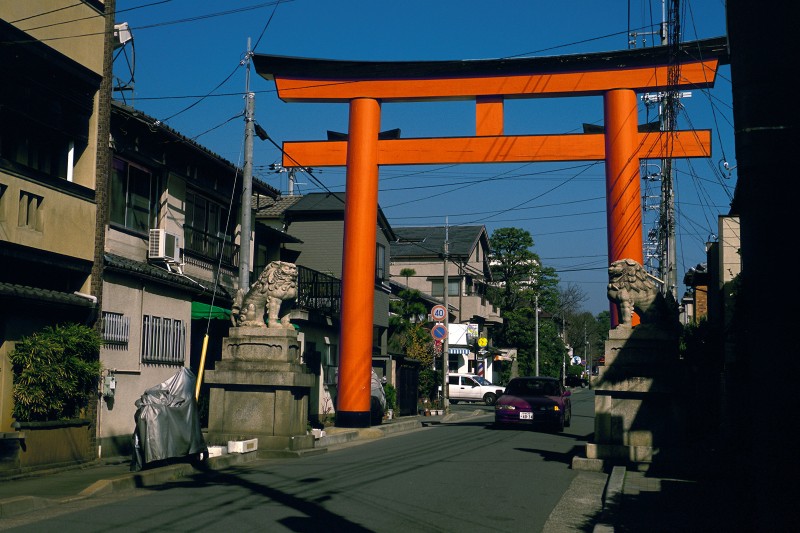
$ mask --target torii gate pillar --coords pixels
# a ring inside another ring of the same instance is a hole
[[[341,380],[336,414],[337,424],[343,427],[370,427],[370,395],[374,301],[375,270],[378,196],[378,137],[380,125],[380,105],[377,100],[368,98],[356,98],[350,101],[349,138],[347,145],[347,162],[343,254],[342,267],[343,289],[340,345],[341,349],[340,376],[348,376]]]
[[[634,91],[626,89],[608,90],[604,95],[605,148],[608,255],[609,264],[619,259],[630,258],[643,265],[643,240],[642,235],[641,192],[639,174],[637,115],[637,100]],[[616,306],[612,306],[611,325],[618,323]],[[634,322],[638,323],[638,317],[634,316]]]

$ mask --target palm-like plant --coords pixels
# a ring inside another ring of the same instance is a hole
[[[9,356],[13,372],[13,394],[14,404],[12,415],[17,421],[30,422],[63,420],[79,417],[82,409],[86,407],[97,389],[97,385],[102,369],[99,359],[99,351],[103,341],[99,334],[91,328],[78,324],[65,324],[46,328],[20,340]]]

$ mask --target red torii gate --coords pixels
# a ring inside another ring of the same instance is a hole
[[[350,103],[348,140],[340,141],[301,141],[284,143],[283,166],[346,166],[346,186],[339,386],[336,424],[343,427],[369,427],[370,387],[373,324],[364,318],[373,315],[375,246],[378,197],[378,169],[379,165],[579,161],[606,160],[608,263],[628,257],[642,263],[643,255],[639,159],[710,157],[710,130],[638,133],[637,92],[707,88],[713,86],[719,62],[728,59],[724,37],[681,44],[677,56],[667,47],[568,56],[462,61],[388,62],[326,60],[257,54],[252,58],[258,74],[276,83],[279,98],[286,102]],[[508,98],[587,96],[602,95],[604,104],[604,131],[600,133],[503,136],[503,101]],[[429,138],[378,140],[381,103],[473,99],[476,104],[476,133],[474,137]],[[671,69],[680,69],[677,83],[669,84]]]

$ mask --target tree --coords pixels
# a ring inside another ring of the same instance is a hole
[[[529,249],[535,244],[529,232],[518,228],[499,228],[493,232],[490,238],[490,267],[494,283],[494,302],[502,308],[514,308],[518,304],[522,291],[531,286],[535,281],[535,275],[540,262],[538,256]]]
[[[416,339],[420,338],[420,333],[415,325],[419,325],[424,321],[427,314],[427,308],[420,291],[406,287],[398,293],[399,299],[390,301],[390,309],[391,315],[389,321],[389,348],[398,351],[403,351],[417,344]],[[405,268],[400,272],[407,277],[415,275],[415,269]]]
[[[420,291],[414,289],[406,288],[398,293],[399,299],[390,302],[391,315],[389,321],[390,330],[388,343],[390,350],[403,353],[408,357],[419,361],[422,369],[419,378],[419,397],[431,397],[437,385],[433,364],[435,355],[432,337],[426,323],[426,318],[428,311]],[[408,277],[415,274],[414,269],[404,268],[400,274]]]
[[[409,286],[409,282],[408,278],[414,276],[416,273],[415,269],[406,267],[406,268],[401,269],[401,270],[399,275],[405,278],[407,287]]]
[[[558,318],[561,323],[562,332],[565,344],[576,346],[583,342],[583,323],[575,324],[580,304],[589,298],[584,291],[577,286],[571,284],[564,288],[558,290],[558,296],[556,304],[552,312]]]
[[[491,264],[494,286],[489,294],[491,301],[501,307],[503,326],[494,338],[496,346],[516,347],[518,355],[518,369],[521,375],[536,375],[537,308],[550,314],[559,304],[558,278],[554,269],[542,265],[538,255],[532,251],[533,240],[529,232],[518,228],[501,228],[494,231],[490,239],[491,253]],[[566,348],[551,320],[541,320],[538,334],[539,356],[539,375],[559,376]]]
[[[504,312],[505,340],[509,346],[516,346],[518,370],[521,376],[536,376],[536,349],[535,310],[529,306]],[[566,353],[566,347],[558,333],[558,329],[552,320],[540,320],[538,335],[539,353],[539,375],[555,377],[559,377],[563,359]]]

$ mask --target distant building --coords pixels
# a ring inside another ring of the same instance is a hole
[[[450,324],[459,326],[465,330],[449,348],[448,371],[477,372],[483,367],[483,372],[491,375],[495,357],[490,354],[479,354],[473,343],[481,336],[491,339],[493,329],[502,325],[500,310],[486,299],[486,290],[492,278],[489,262],[489,238],[484,226],[423,226],[396,228],[397,240],[391,243],[391,260],[390,271],[393,279],[436,299],[444,300],[444,246],[447,239],[447,301],[451,316]],[[400,274],[405,269],[414,269],[415,275],[406,277]],[[496,362],[506,360],[501,356]],[[461,330],[457,327],[452,327],[453,331]],[[467,339],[467,325],[470,333]]]

